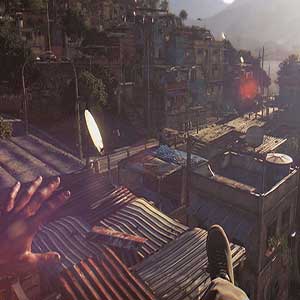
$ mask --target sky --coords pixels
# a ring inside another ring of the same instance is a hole
[[[224,2],[230,4],[231,3],[235,1],[233,0],[223,0]]]

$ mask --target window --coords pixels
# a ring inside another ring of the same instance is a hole
[[[285,231],[289,229],[290,221],[290,212],[291,210],[292,209],[288,208],[284,210],[282,214],[282,231]]]

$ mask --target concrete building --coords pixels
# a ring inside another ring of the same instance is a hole
[[[45,10],[39,11],[24,11],[16,13],[16,17],[18,26],[18,29],[23,40],[27,42],[32,51],[34,55],[38,56],[45,52],[48,48],[47,22],[47,14]]]
[[[262,300],[277,299],[288,299],[289,288],[292,274],[290,267],[290,262],[296,263],[294,253],[295,249],[291,240],[296,229],[296,216],[298,192],[298,170],[291,168],[291,159],[282,155],[272,154],[264,161],[245,155],[227,152],[214,167],[214,176],[206,177],[193,171],[191,177],[191,185],[192,191],[190,195],[189,214],[189,224],[207,228],[216,223],[224,227],[230,239],[245,247],[247,252],[247,258],[244,268],[237,278],[240,285],[248,294],[251,299]]]

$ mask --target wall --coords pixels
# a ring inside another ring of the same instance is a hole
[[[211,197],[219,199],[224,201],[231,205],[237,206],[241,209],[254,214],[258,213],[259,207],[259,199],[258,195],[252,194],[248,191],[237,188],[233,186],[228,185],[224,182],[218,181],[212,178],[207,178],[202,176],[198,174],[193,173],[191,179],[192,183],[192,187],[201,192],[211,196]],[[222,179],[226,180],[225,178]]]

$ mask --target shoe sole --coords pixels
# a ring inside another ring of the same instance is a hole
[[[219,225],[214,225],[209,229],[208,233],[207,242],[208,244],[209,236],[213,234],[213,232],[214,232],[220,235],[220,239],[221,237],[224,241],[224,245],[226,246],[228,255],[227,254],[228,271],[228,275],[231,283],[234,284],[234,277],[232,259],[231,250],[229,241],[227,236],[223,228]]]

